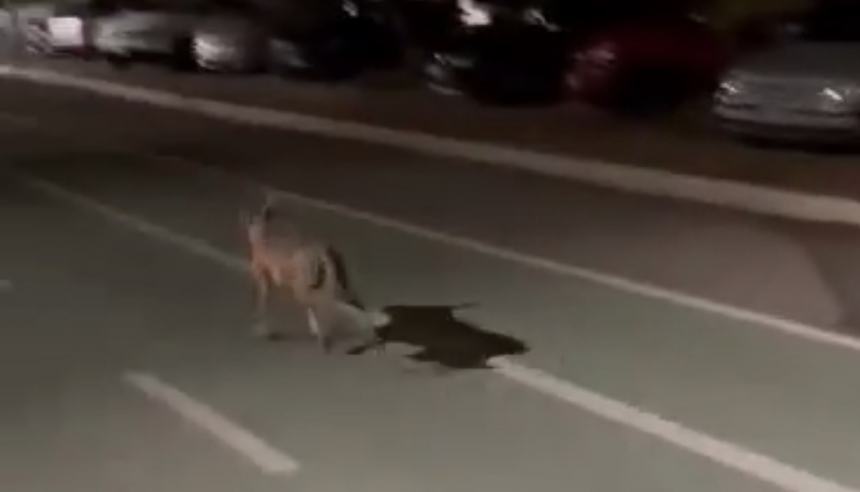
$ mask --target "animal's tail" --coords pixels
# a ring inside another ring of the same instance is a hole
[[[278,201],[273,191],[266,191],[263,205],[260,210],[259,217],[263,220],[267,222],[273,217],[275,210],[276,205]]]

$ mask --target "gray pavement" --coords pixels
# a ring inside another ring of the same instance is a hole
[[[851,331],[860,326],[860,260],[855,253],[860,247],[860,233],[849,228],[785,222],[684,203],[611,192],[512,171],[471,166],[467,163],[382,147],[224,123],[176,112],[166,112],[69,91],[5,82],[0,97],[5,136],[0,135],[5,152],[76,178],[80,164],[108,162],[114,179],[127,180],[116,160],[132,165],[141,157],[175,157],[228,170],[308,195],[493,244],[788,318],[842,331]],[[32,144],[34,128],[39,139],[46,139],[42,146]],[[181,163],[167,160],[164,166],[181,168]]]
[[[205,242],[230,255],[243,255],[237,212],[260,195],[242,176],[280,188],[529,254],[587,266],[840,329],[852,329],[853,246],[858,239],[854,230],[779,222],[680,203],[635,197],[382,148],[241,127],[55,90],[3,82],[0,86],[0,155],[4,164],[96,201],[119,214],[110,219],[34,189],[6,174],[0,185],[0,276],[12,285],[0,293],[0,360],[5,398],[0,413],[0,487],[18,492],[147,490],[470,491],[765,491],[772,486],[622,425],[613,424],[486,370],[438,373],[406,361],[399,353],[325,356],[300,331],[301,319],[288,310],[280,322],[291,330],[286,342],[271,345],[250,338],[250,288],[244,276],[183,248],[129,228],[129,216]],[[480,328],[522,339],[530,348],[519,360],[589,389],[839,483],[860,488],[860,438],[854,431],[860,396],[852,387],[860,362],[856,352],[804,341],[752,323],[641,296],[293,202],[289,207],[302,223],[343,249],[360,288],[371,304],[411,306],[477,304],[458,315]],[[267,478],[239,456],[122,382],[126,370],[149,371],[209,405],[302,463],[300,472],[291,477]]]
[[[287,80],[270,76],[239,76],[208,74],[178,74],[157,66],[138,65],[127,71],[117,71],[99,62],[19,56],[14,62],[20,66],[51,69],[66,73],[171,91],[176,93],[365,123],[398,129],[412,130],[473,141],[494,142],[514,147],[541,150],[577,158],[588,158],[691,175],[848,198],[860,200],[860,189],[856,186],[860,173],[857,163],[857,148],[832,149],[828,151],[802,146],[787,148],[755,146],[730,138],[718,130],[709,113],[707,95],[673,114],[641,120],[620,118],[573,101],[546,107],[491,107],[460,98],[443,97],[422,87],[417,77],[401,72],[378,72],[348,83],[324,84]]]
[[[310,340],[299,337],[281,345],[269,345],[250,339],[245,279],[174,249],[18,187],[4,183],[2,193],[16,207],[3,207],[4,240],[2,244],[2,271],[15,285],[4,297],[2,309],[4,378],[8,398],[2,416],[4,443],[0,471],[4,488],[20,491],[169,490],[457,491],[478,490],[657,490],[698,488],[704,490],[765,490],[769,488],[639,434],[601,421],[483,372],[441,377],[409,367],[392,356],[360,358],[320,355]],[[285,483],[263,477],[252,468],[121,383],[121,374],[129,368],[151,371],[222,411],[301,460],[303,470]],[[383,270],[394,274],[395,264]]]

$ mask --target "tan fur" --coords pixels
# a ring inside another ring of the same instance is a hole
[[[331,329],[335,323],[347,320],[364,330],[369,337],[374,335],[374,327],[387,323],[387,316],[382,313],[365,311],[349,286],[336,252],[329,245],[303,235],[294,225],[283,219],[275,209],[273,201],[270,197],[260,212],[246,219],[245,226],[249,247],[250,269],[256,292],[256,311],[258,318],[256,334],[265,337],[272,337],[276,335],[270,328],[267,318],[270,296],[274,293],[283,293],[305,309],[310,330],[325,350],[330,349]]]

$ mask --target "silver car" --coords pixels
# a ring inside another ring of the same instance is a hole
[[[785,32],[790,33],[789,39],[778,46],[767,49],[739,62],[723,77],[715,95],[713,110],[724,128],[738,135],[781,140],[842,141],[860,139],[860,27],[860,7],[850,4],[823,8],[811,13],[799,23],[790,24]]]
[[[138,58],[154,58],[165,59],[178,68],[191,65],[191,52],[192,36],[200,17],[188,11],[177,9],[162,9],[135,8],[137,9],[124,9],[112,15],[100,19],[95,28],[94,43],[96,50],[114,64],[122,65]]]

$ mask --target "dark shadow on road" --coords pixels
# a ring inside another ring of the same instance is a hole
[[[407,357],[419,362],[434,363],[449,369],[488,369],[488,360],[494,357],[521,354],[527,351],[528,347],[524,342],[509,336],[484,330],[456,318],[455,313],[458,306],[392,306],[384,309],[391,317],[390,323],[377,329],[378,341],[354,348],[348,352],[355,355],[389,343],[401,343],[416,347],[416,351]]]

